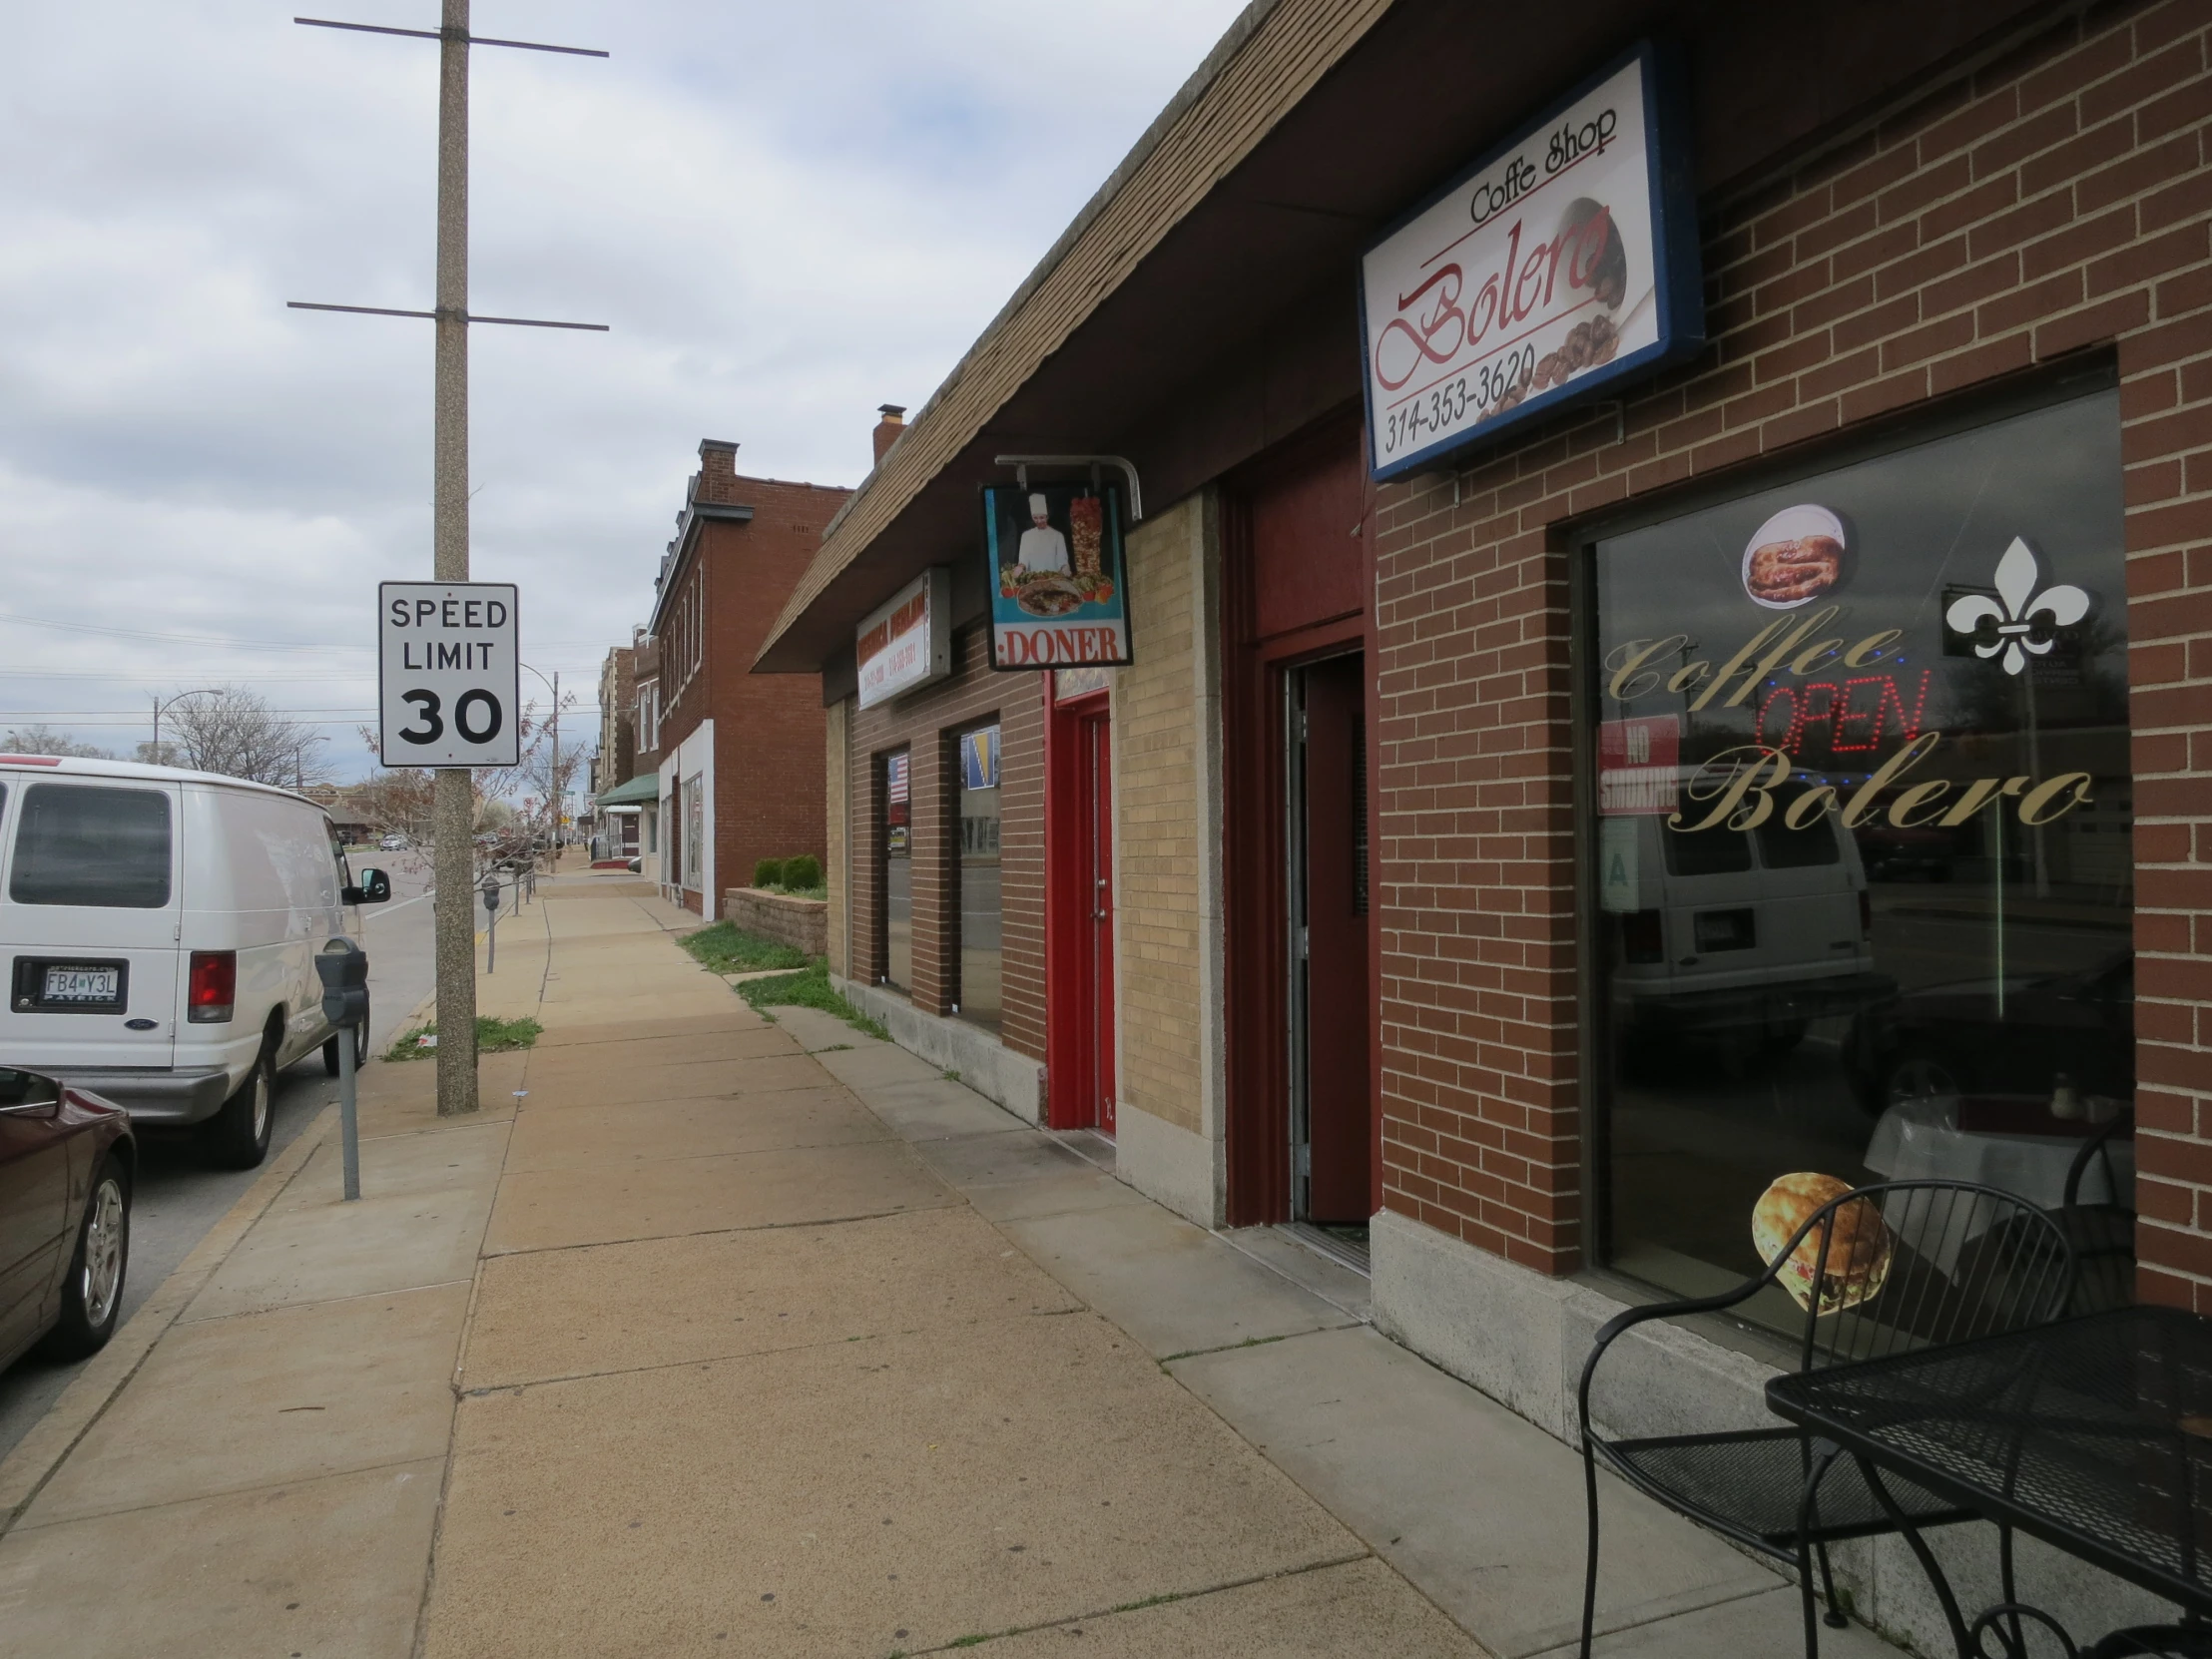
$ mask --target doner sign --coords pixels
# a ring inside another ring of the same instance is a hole
[[[983,487],[984,540],[991,605],[991,666],[998,670],[1031,670],[1059,667],[1126,664],[1132,661],[1120,493],[1115,488],[1061,485]]]
[[[510,584],[385,582],[379,585],[379,650],[380,760],[385,767],[473,768],[514,766],[519,763],[519,673],[516,587]]]

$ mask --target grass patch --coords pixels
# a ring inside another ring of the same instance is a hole
[[[780,882],[764,883],[755,882],[757,889],[777,895],[816,900],[827,900],[829,893],[826,882],[805,886],[795,886]]]
[[[499,1052],[526,1049],[534,1045],[543,1028],[535,1018],[502,1019],[492,1016],[478,1016],[476,1023],[479,1052]],[[437,1024],[433,1021],[405,1031],[392,1043],[383,1056],[388,1061],[403,1061],[434,1056],[436,1048],[418,1044],[419,1037],[437,1034]]]
[[[887,1029],[859,1012],[830,985],[826,962],[818,958],[802,971],[774,977],[744,982],[733,987],[753,1008],[763,1011],[776,1006],[804,1006],[831,1013],[868,1036],[887,1041]]]
[[[682,946],[711,971],[723,973],[778,969],[802,969],[808,963],[805,954],[796,948],[738,927],[728,919],[683,937]]]

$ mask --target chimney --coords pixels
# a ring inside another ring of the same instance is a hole
[[[705,439],[699,445],[701,469],[692,482],[689,499],[711,503],[731,503],[737,501],[735,459],[739,444],[731,440]]]
[[[879,406],[880,418],[872,433],[874,460],[878,465],[903,430],[904,406],[885,403]]]

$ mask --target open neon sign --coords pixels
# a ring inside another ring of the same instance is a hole
[[[1869,675],[1834,681],[1808,681],[1795,686],[1777,685],[1760,704],[1756,728],[1758,739],[1791,753],[1799,753],[1807,727],[1826,725],[1830,752],[1837,754],[1870,753],[1880,748],[1889,734],[1910,745],[1920,734],[1932,670],[1923,670],[1909,712],[1897,675]],[[1773,731],[1777,720],[1785,723],[1782,732]]]

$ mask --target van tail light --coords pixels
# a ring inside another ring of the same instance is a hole
[[[1862,887],[1857,894],[1860,925],[1863,940],[1871,941],[1873,932],[1873,920],[1870,890]]]
[[[236,994],[237,956],[236,951],[193,951],[190,956],[187,1018],[190,1023],[227,1023],[233,1019]]]
[[[1621,933],[1626,961],[1630,963],[1657,963],[1664,960],[1663,913],[1657,909],[1648,909],[1627,914],[1622,919]]]

